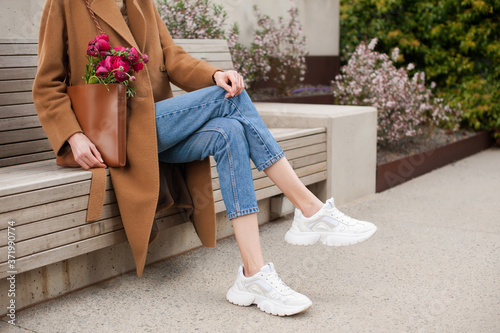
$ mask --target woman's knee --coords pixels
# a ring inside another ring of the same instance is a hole
[[[226,150],[228,147],[232,153],[232,154],[237,155],[243,154],[248,156],[248,145],[247,140],[245,134],[245,130],[242,124],[238,120],[229,118],[216,118],[208,122],[211,124],[207,124],[219,133],[219,137],[217,141],[218,150]]]

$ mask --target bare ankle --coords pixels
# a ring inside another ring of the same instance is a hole
[[[323,203],[322,202],[318,200],[317,202],[312,203],[301,209],[302,213],[305,217],[310,217],[316,213],[323,207]]]
[[[247,269],[247,266],[244,266],[243,271],[243,275],[246,277],[250,277],[258,273],[260,270],[264,265],[257,267],[257,265],[253,265],[251,266],[249,265]]]

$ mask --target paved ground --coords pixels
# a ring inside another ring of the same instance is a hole
[[[18,327],[13,327],[0,320],[0,331],[7,332],[241,332],[500,332],[500,149],[491,149],[384,192],[364,198],[340,208],[350,215],[375,222],[380,229],[369,241],[349,247],[328,248],[321,245],[298,247],[285,244],[283,237],[290,224],[290,218],[262,226],[262,242],[267,259],[273,261],[283,280],[312,299],[314,304],[307,312],[293,317],[280,318],[263,313],[255,307],[238,307],[225,301],[225,292],[233,282],[240,261],[235,238],[221,240],[215,249],[203,248],[149,267],[141,280],[132,273],[18,313]]]

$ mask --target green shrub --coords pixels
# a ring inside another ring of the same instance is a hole
[[[500,138],[500,105],[499,101],[500,79],[500,0],[485,1],[477,0],[444,0],[424,1],[402,0],[341,0],[340,41],[344,59],[362,41],[366,42],[374,38],[380,39],[377,49],[381,52],[390,53],[395,46],[401,50],[399,60],[402,64],[415,63],[416,70],[425,72],[429,81],[437,82],[438,96],[442,97],[453,107],[460,103],[464,111],[463,120],[464,124],[474,129],[484,129],[497,132],[496,136]]]

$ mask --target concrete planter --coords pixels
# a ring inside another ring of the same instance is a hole
[[[488,132],[480,132],[473,136],[450,144],[426,151],[422,153],[410,156],[387,163],[377,165],[376,178],[376,192],[380,192],[400,184],[438,168],[463,158],[470,156],[492,146],[494,142],[491,136]]]
[[[315,104],[327,104],[332,105],[334,101],[332,94],[324,94],[322,95],[300,96],[292,96],[260,100],[257,102],[283,103],[292,103]]]

